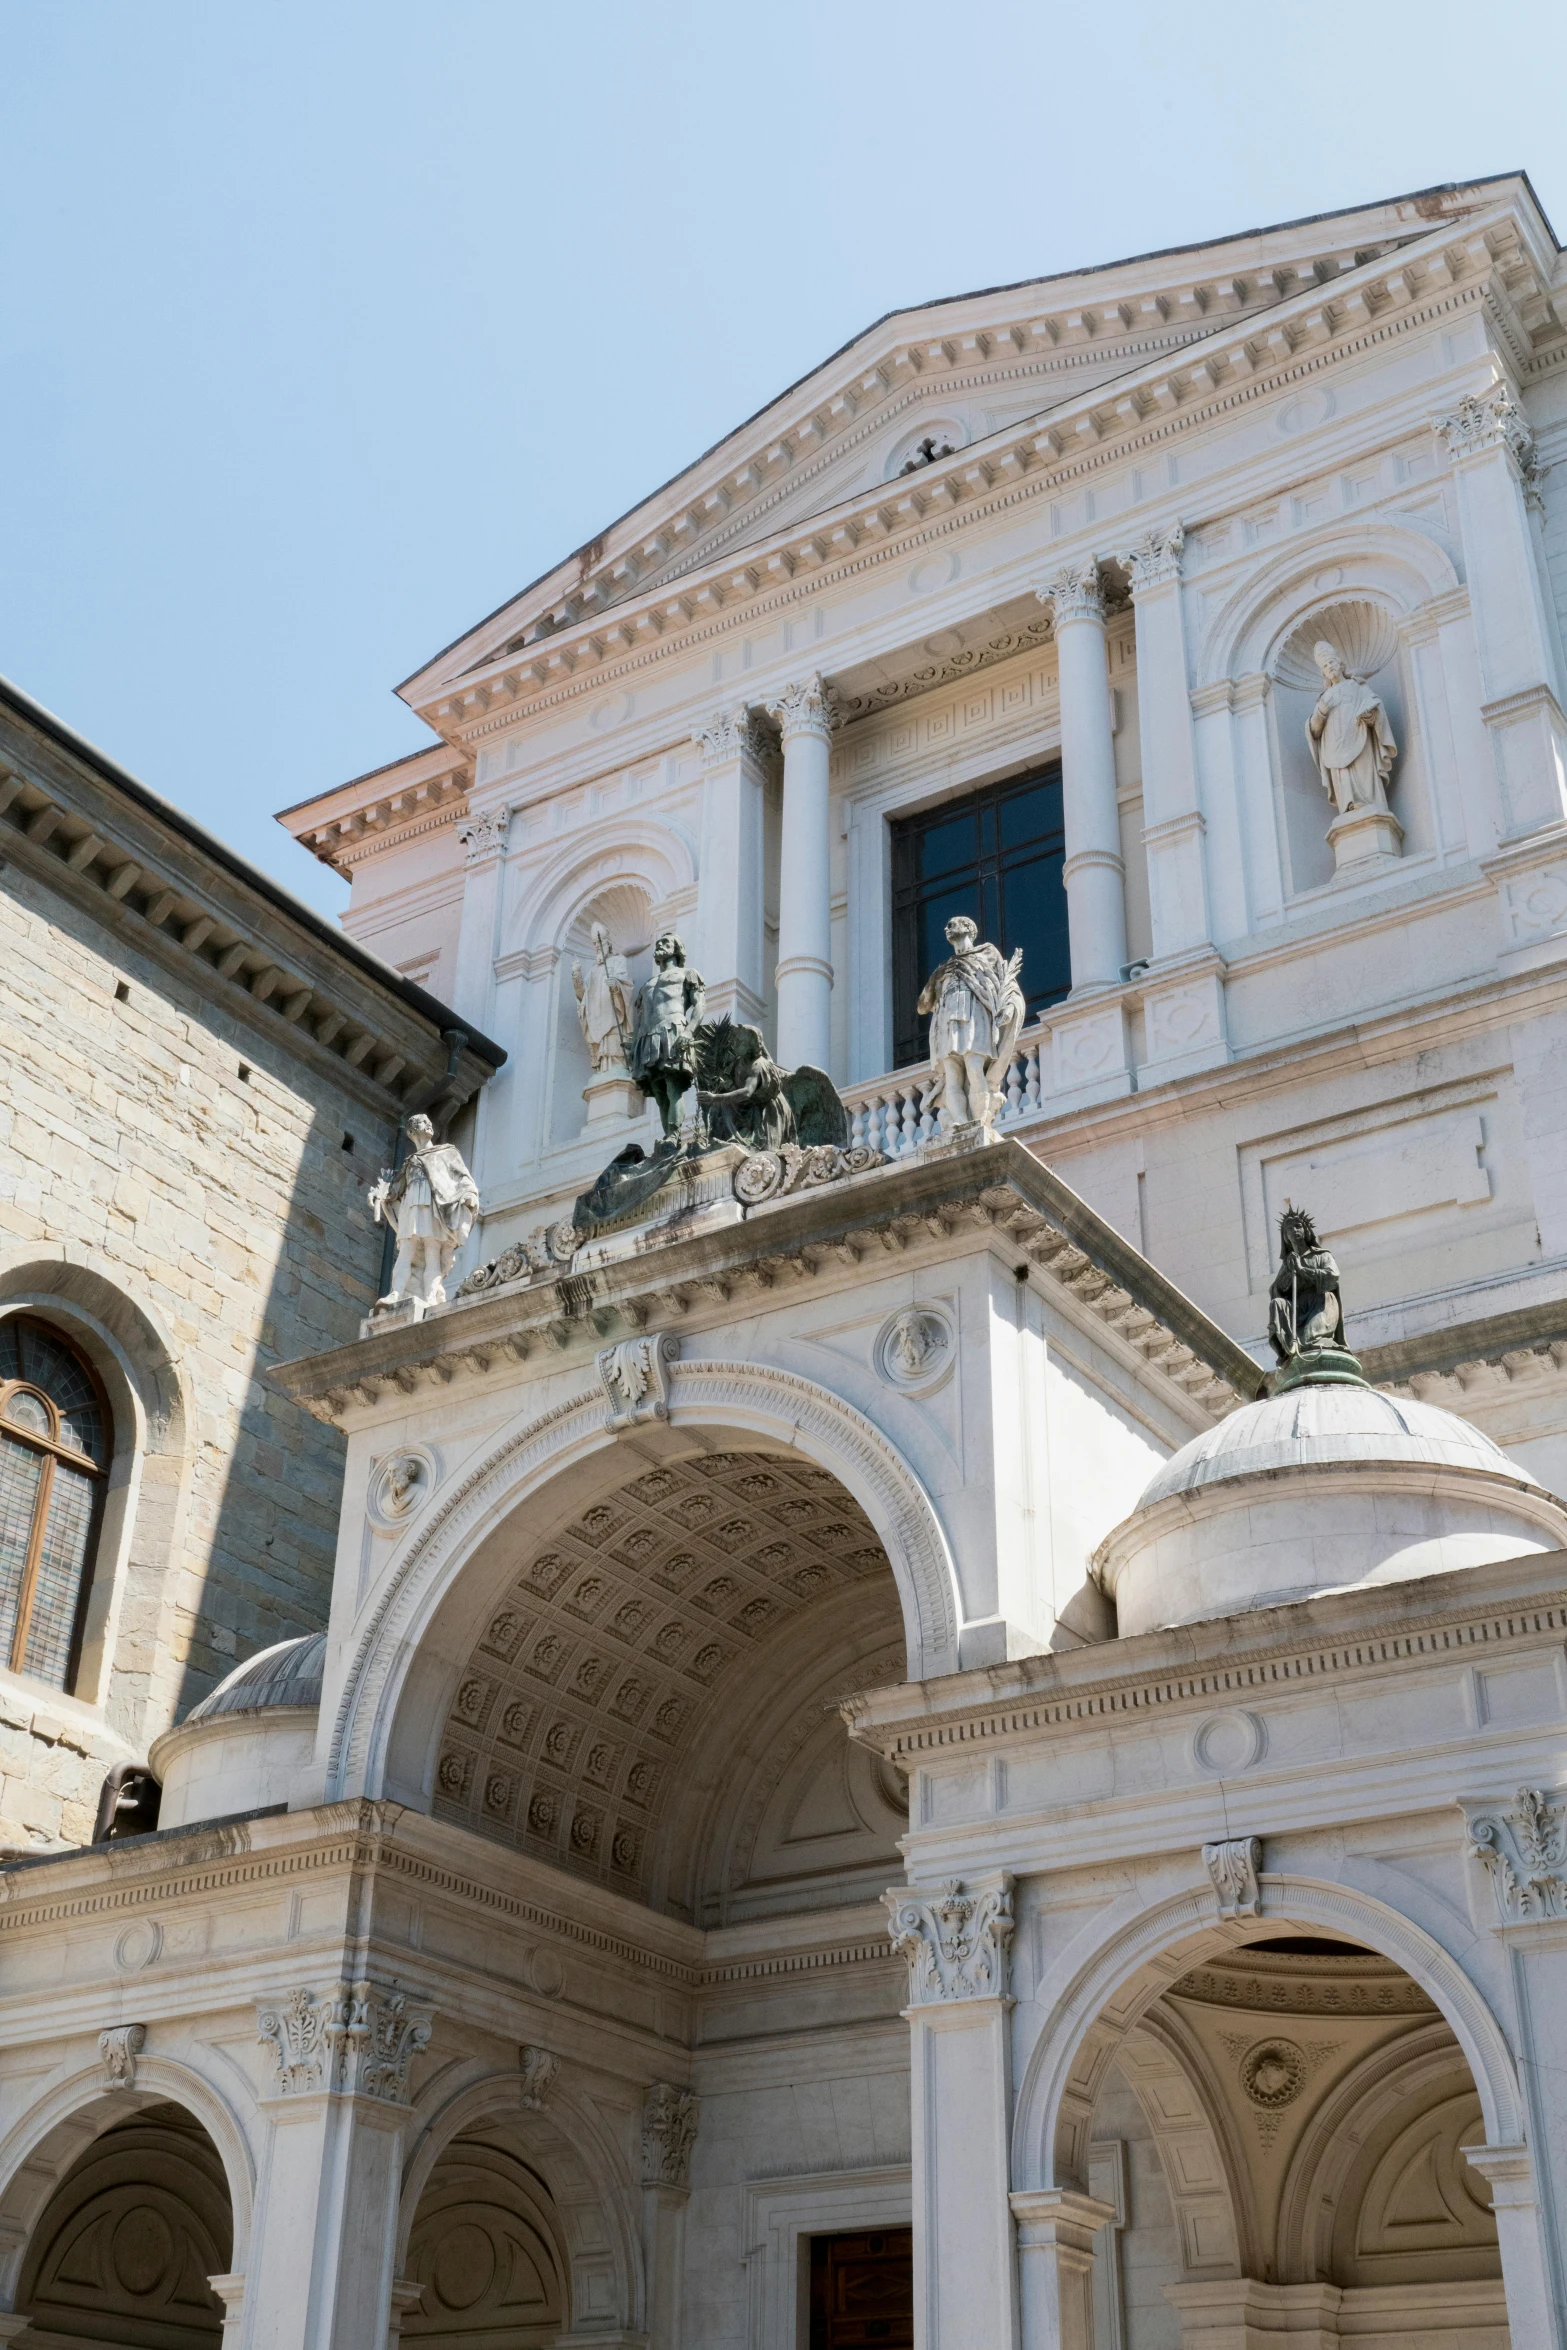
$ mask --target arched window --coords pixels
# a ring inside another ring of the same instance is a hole
[[[64,1689],[72,1676],[81,1599],[88,1577],[112,1445],[110,1415],[98,1381],[84,1359],[55,1330],[18,1315],[0,1322],[0,1655],[16,1670]]]

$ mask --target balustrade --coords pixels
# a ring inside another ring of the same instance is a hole
[[[850,1117],[852,1144],[877,1149],[893,1160],[936,1138],[939,1130],[934,1076],[927,1064],[841,1090]],[[1048,1112],[1042,1063],[1048,1067],[1049,1028],[1041,1025],[1022,1034],[1003,1083],[1005,1103],[996,1120],[1003,1133]]]

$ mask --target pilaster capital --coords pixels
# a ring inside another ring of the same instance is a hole
[[[643,2185],[681,2190],[688,2189],[690,2160],[699,2120],[700,2102],[695,2093],[668,2083],[653,2083],[645,2093],[642,2126]]]
[[[411,2007],[400,1989],[385,1990],[367,1981],[334,1984],[321,1996],[301,1985],[274,2004],[257,2006],[258,2040],[273,2047],[276,2057],[275,2091],[286,2097],[328,2092],[361,2096],[384,2104],[407,2105],[411,2061],[429,2042],[433,2026],[431,2010]]]
[[[1162,529],[1150,529],[1118,557],[1126,572],[1134,600],[1145,592],[1180,582],[1181,558],[1185,536],[1184,525],[1178,522]]]
[[[1567,1800],[1567,1789],[1519,1789],[1510,1807],[1460,1800],[1468,1831],[1470,1855],[1490,1877],[1499,1923],[1511,1925],[1567,1919]]]
[[[1505,450],[1515,473],[1532,504],[1540,501],[1543,476],[1538,459],[1535,437],[1524,413],[1503,385],[1496,385],[1481,394],[1463,396],[1454,410],[1433,420],[1433,428],[1445,443],[1450,460],[1457,463],[1501,447]]]
[[[767,712],[778,722],[785,748],[795,737],[813,735],[829,740],[834,722],[831,690],[819,672],[806,678],[786,685],[776,699],[765,705]]]
[[[1040,601],[1053,605],[1057,628],[1074,621],[1094,621],[1103,624],[1105,613],[1103,590],[1097,558],[1091,557],[1068,566],[1047,582],[1037,585],[1034,592]]]
[[[464,848],[468,867],[480,865],[500,856],[505,850],[512,810],[508,804],[465,819],[458,825],[458,839]]]
[[[1071,2188],[1013,2190],[1008,2200],[1017,2225],[1022,2250],[1053,2250],[1083,2257],[1091,2254],[1094,2236],[1105,2226],[1115,2224],[1118,2216],[1115,2206]]]
[[[747,757],[758,764],[765,760],[770,746],[761,709],[742,703],[730,709],[716,711],[695,736],[704,769],[710,769]]]
[[[1014,1929],[1010,1874],[1004,1873],[987,1888],[967,1891],[961,1880],[950,1880],[931,1895],[896,1888],[882,1897],[889,1914],[891,1943],[910,1966],[910,2006],[968,1999],[1006,1997],[1009,1947]]]

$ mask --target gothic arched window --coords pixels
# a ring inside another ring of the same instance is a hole
[[[98,1380],[80,1355],[57,1331],[21,1316],[0,1321],[0,1656],[12,1669],[64,1689],[73,1671],[80,1604],[88,1579],[112,1443],[110,1416]]]

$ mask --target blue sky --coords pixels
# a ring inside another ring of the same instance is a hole
[[[1285,9],[1122,0],[1118,7],[801,0],[767,10],[689,0],[554,8],[497,0],[0,0],[4,168],[0,178],[0,670],[314,903],[335,910],[347,893],[272,823],[271,812],[427,740],[390,688],[415,666],[887,308],[1500,170],[1526,167],[1560,234],[1567,234],[1567,10],[1520,0],[1505,11],[1391,0]]]

